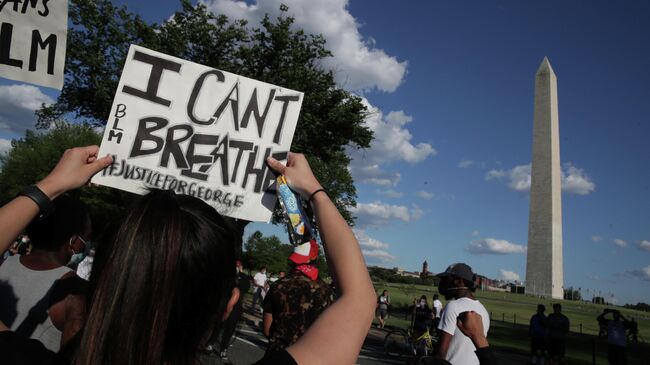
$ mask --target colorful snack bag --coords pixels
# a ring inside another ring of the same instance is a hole
[[[313,232],[310,224],[310,220],[304,211],[301,201],[300,196],[292,191],[289,187],[285,176],[282,175],[277,178],[276,183],[277,192],[289,234],[290,241],[293,246],[298,246],[310,241],[313,237]]]

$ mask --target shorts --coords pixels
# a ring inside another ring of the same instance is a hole
[[[377,317],[381,317],[379,318],[384,319],[388,317],[388,310],[386,309],[378,309],[377,312]]]
[[[531,340],[531,353],[536,354],[538,351],[543,353],[546,349],[546,342],[545,338],[537,338],[533,337]]]
[[[550,357],[552,358],[561,359],[565,357],[565,340],[561,339],[549,339],[548,342],[548,352]]]

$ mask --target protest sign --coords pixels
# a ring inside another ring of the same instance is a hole
[[[269,221],[277,199],[275,192],[268,190],[276,178],[265,162],[268,155],[280,160],[285,160],[291,145],[303,97],[302,93],[194,63],[137,46],[131,45],[104,133],[100,151],[101,156],[111,154],[114,158],[114,164],[95,176],[92,182],[140,194],[146,193],[147,188],[171,189],[180,194],[192,195],[205,201],[226,216],[254,221]]]
[[[59,89],[63,88],[65,58],[67,34],[68,0],[0,0],[0,77]]]

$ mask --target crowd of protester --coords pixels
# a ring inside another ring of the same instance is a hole
[[[258,364],[340,364],[355,363],[374,316],[383,330],[390,313],[391,301],[389,290],[375,293],[356,237],[316,179],[303,155],[290,154],[286,165],[269,158],[267,162],[276,173],[286,175],[292,188],[312,205],[334,282],[324,283],[313,263],[319,252],[314,241],[296,247],[288,259],[292,269],[272,281],[263,266],[252,278],[245,274],[235,251],[242,244],[243,226],[219,213],[199,199],[155,189],[135,201],[128,214],[95,244],[90,215],[82,202],[64,193],[82,186],[95,174],[112,163],[110,157],[99,158],[96,145],[67,150],[53,171],[0,209],[0,252],[9,251],[0,266],[0,353],[4,364],[196,364],[198,354],[207,349],[225,358],[233,334],[244,313],[244,295],[252,288],[251,314],[261,317],[261,328],[269,340],[268,350]],[[438,275],[438,291],[447,300],[444,308],[436,293],[430,303],[426,295],[413,299],[413,333],[436,332],[439,341],[435,358],[422,358],[417,361],[428,364],[493,364],[497,363],[487,341],[490,319],[485,307],[475,297],[475,275],[470,266],[457,262]],[[559,304],[553,305],[554,313],[546,317],[541,304],[530,323],[532,363],[542,364],[547,351],[552,362],[563,362],[565,337],[570,325]],[[604,312],[598,320],[606,326],[610,345],[610,364],[623,363],[625,352],[621,334],[633,326],[617,311]]]
[[[251,311],[256,312],[258,303],[262,304],[264,329],[270,340],[269,350],[259,364],[327,363],[354,363],[370,326],[377,300],[356,238],[312,173],[303,155],[290,154],[287,165],[271,159],[268,166],[289,178],[292,188],[312,204],[335,282],[333,286],[323,282],[310,262],[315,258],[313,241],[306,250],[297,248],[289,259],[293,264],[291,273],[271,284],[264,267],[251,279],[244,274],[235,256],[235,246],[241,245],[243,231],[230,219],[223,217],[201,200],[167,191],[153,190],[137,200],[124,219],[91,250],[92,224],[87,208],[79,201],[65,193],[86,183],[90,177],[110,164],[110,157],[99,158],[97,146],[68,149],[51,173],[0,209],[0,251],[29,247],[30,255],[8,255],[0,267],[0,350],[4,363],[35,364],[194,364],[201,350],[212,347],[220,349],[223,357],[243,310],[243,297],[252,283],[254,290]],[[386,318],[390,299],[386,291],[379,299],[380,317]],[[25,232],[28,238],[16,240]]]
[[[99,158],[97,146],[69,149],[51,173],[0,209],[0,251],[4,252],[31,223],[46,224],[55,232],[65,228],[60,237],[46,236],[47,247],[35,245],[31,255],[13,259],[13,269],[5,262],[0,267],[13,282],[8,286],[21,298],[10,327],[1,326],[0,349],[4,363],[127,364],[194,364],[200,350],[206,347],[214,331],[222,326],[239,301],[234,247],[241,244],[241,230],[201,200],[167,191],[154,190],[138,199],[113,234],[97,246],[89,282],[86,288],[78,288],[66,281],[79,277],[66,266],[74,256],[83,251],[91,234],[91,222],[80,218],[70,227],[71,216],[88,217],[81,205],[64,214],[56,205],[69,199],[63,194],[86,183],[90,177],[111,163],[110,157]],[[375,294],[357,241],[349,227],[311,172],[303,155],[290,154],[286,166],[272,159],[267,161],[271,168],[287,177],[293,189],[312,204],[327,257],[336,280],[338,299],[327,307],[301,337],[281,351],[269,353],[258,363],[266,364],[322,363],[326,364],[355,362],[372,320],[375,306]],[[47,273],[50,288],[56,281],[61,288],[54,291],[47,289],[29,297],[31,304],[21,300],[25,293],[41,282],[27,278],[30,272]],[[27,322],[17,315],[29,317],[32,308],[39,308],[37,315],[50,317],[48,322],[38,318]],[[48,327],[17,331],[25,322]]]

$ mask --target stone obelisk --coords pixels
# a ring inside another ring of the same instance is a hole
[[[527,261],[526,274],[526,294],[563,299],[563,257],[560,156],[559,143],[559,126],[557,84],[557,78],[546,56],[536,73],[535,92],[532,161]]]

